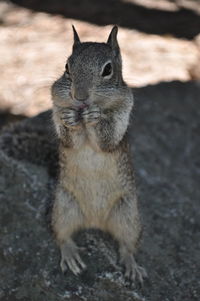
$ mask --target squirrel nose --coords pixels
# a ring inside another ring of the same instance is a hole
[[[89,92],[86,86],[85,88],[82,83],[74,83],[76,82],[72,83],[71,90],[72,97],[74,101],[81,102],[86,102],[89,97]]]
[[[74,100],[77,102],[86,102],[88,98],[89,97],[79,98],[75,96],[74,95]]]

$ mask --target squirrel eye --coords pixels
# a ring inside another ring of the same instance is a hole
[[[66,63],[65,67],[65,71],[68,75],[69,74],[69,70],[68,63]]]
[[[111,75],[112,71],[112,67],[111,63],[107,63],[104,68],[102,74],[103,78],[104,77]]]

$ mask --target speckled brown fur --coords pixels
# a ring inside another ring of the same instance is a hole
[[[131,90],[127,87],[122,77],[120,51],[116,37],[118,28],[115,26],[109,36],[107,43],[81,43],[77,33],[74,28],[74,41],[73,52],[68,61],[67,69],[61,78],[56,81],[52,87],[53,111],[53,118],[60,141],[60,174],[53,211],[52,223],[56,238],[61,250],[61,267],[64,272],[68,266],[75,274],[79,274],[85,266],[79,255],[78,249],[71,237],[74,232],[83,228],[97,228],[111,233],[118,241],[121,261],[125,266],[126,276],[134,280],[137,275],[140,281],[145,274],[144,270],[136,264],[134,257],[141,231],[132,165],[130,161],[127,133],[130,115],[133,105],[133,98]]]

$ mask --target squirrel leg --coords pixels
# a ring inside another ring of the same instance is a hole
[[[125,197],[120,200],[111,211],[107,223],[107,230],[116,238],[119,243],[119,247],[120,263],[124,266],[125,270],[125,277],[129,279],[134,282],[136,278],[143,284],[143,278],[148,276],[145,269],[141,267],[136,263],[135,259],[134,254],[137,248],[141,235],[141,229],[136,199],[131,200],[131,198]]]
[[[60,265],[63,272],[67,271],[67,265],[71,271],[77,276],[82,270],[86,268],[86,266],[82,260],[79,254],[80,248],[78,248],[74,242],[71,237],[73,233],[82,227],[83,223],[83,216],[78,204],[70,194],[65,190],[61,187],[58,187],[56,193],[56,198],[55,203],[53,208],[52,219],[52,226],[58,243],[60,247],[61,253],[61,260]]]

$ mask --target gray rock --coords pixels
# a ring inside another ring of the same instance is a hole
[[[117,244],[106,234],[94,230],[82,231],[74,236],[78,244],[87,248],[82,255],[89,268],[78,278],[69,271],[63,276],[59,267],[59,251],[54,242],[49,225],[50,211],[58,169],[57,141],[51,122],[51,112],[45,112],[33,118],[27,119],[3,130],[0,139],[0,238],[0,300],[6,301],[23,300],[45,301],[70,300],[107,301],[142,300],[163,301],[174,300],[178,301],[199,300],[200,292],[200,192],[199,188],[200,176],[200,84],[196,82],[181,83],[171,82],[134,90],[136,100],[135,113],[131,127],[132,145],[141,213],[143,217],[144,229],[143,241],[137,257],[140,264],[146,267],[149,277],[141,288],[137,283],[133,288],[124,281],[122,271],[117,262]]]

